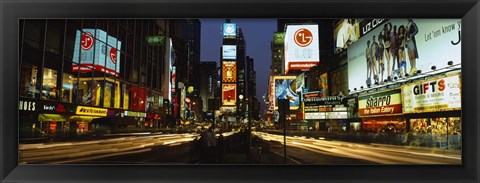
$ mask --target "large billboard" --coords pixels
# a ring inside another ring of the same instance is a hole
[[[121,41],[118,41],[117,38],[113,37],[109,35],[104,31],[99,29],[82,29],[82,31],[78,30],[77,29],[74,50],[72,72],[93,72],[93,70],[106,73],[114,76],[118,77],[120,72],[120,57]]]
[[[229,60],[236,60],[236,53],[237,53],[236,49],[236,45],[223,45],[222,50],[222,59]]]
[[[296,87],[296,80],[297,76],[274,76],[274,85],[275,89],[274,94],[275,97],[273,101],[274,101],[274,105],[275,109],[278,109],[278,99],[289,99],[290,105],[290,110],[295,110],[299,108],[300,102],[300,98],[298,94],[296,92],[297,88]]]
[[[236,37],[236,24],[234,23],[224,23],[223,26],[223,37],[226,38],[230,38],[235,39]]]
[[[402,109],[401,92],[399,88],[394,90],[388,91],[372,94],[361,96],[359,96],[358,103],[358,108],[360,117],[370,116],[374,116],[395,115],[402,114]]]
[[[460,110],[461,108],[461,79],[459,74],[450,76],[437,78],[409,84],[402,87],[403,105],[403,109],[404,113],[412,113],[435,112],[441,111]]]
[[[236,70],[237,70],[236,66],[236,62],[234,61],[223,61],[222,64],[222,83],[235,83],[236,81],[236,75],[237,77]]]
[[[285,64],[284,62],[285,74],[286,74],[291,70],[307,70],[312,67],[316,66],[320,61],[319,46],[318,25],[314,24],[315,25],[287,25],[284,41],[285,47]]]
[[[222,84],[222,105],[225,106],[232,106],[236,105],[236,84]]]
[[[414,19],[410,22],[406,19],[391,19],[375,29],[369,32],[350,46],[348,48],[348,77],[349,89],[365,87],[369,84],[373,85],[377,81],[380,85],[388,76],[401,78],[406,72],[410,77],[419,69],[423,73],[431,71],[432,65],[439,69],[446,67],[448,62],[453,61],[455,65],[461,63],[461,44],[460,39],[461,19]],[[385,37],[382,41],[378,41],[378,37]],[[406,32],[402,35],[398,32]],[[390,43],[389,49],[380,49],[387,48]],[[375,42],[372,38],[375,37]]]

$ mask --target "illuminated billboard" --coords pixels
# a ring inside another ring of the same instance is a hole
[[[354,88],[360,89],[362,85],[365,89],[368,84],[373,85],[376,81],[380,84],[390,76],[391,80],[396,77],[400,78],[406,74],[410,76],[414,75],[418,69],[425,73],[431,71],[432,66],[436,66],[437,70],[448,66],[447,62],[451,61],[455,64],[461,64],[461,44],[460,40],[461,26],[461,19],[414,19],[410,22],[406,19],[392,19],[383,23],[383,26],[379,26],[365,35],[350,46],[347,51],[348,59],[348,79],[349,89],[353,91]],[[404,34],[399,34],[399,32],[404,32]],[[384,38],[379,41],[379,37]],[[375,42],[372,38],[375,37]]]
[[[236,105],[236,84],[222,84],[222,105],[225,106],[232,106]]]
[[[403,108],[404,113],[412,113],[435,112],[442,111],[461,110],[461,80],[460,75],[456,74],[451,76],[437,78],[428,80],[424,80],[420,82],[412,83],[402,86],[402,95],[404,103]]]
[[[222,82],[225,83],[235,83],[236,81],[236,62],[234,61],[223,61],[222,64]]]
[[[354,42],[357,41],[360,36],[360,29],[358,19],[342,19],[335,25],[334,30],[334,35],[335,53],[338,53],[342,51],[347,49],[349,45],[350,45]]]
[[[236,60],[236,45],[223,45],[222,50],[222,59],[231,60]]]
[[[285,63],[284,61],[285,75],[291,70],[307,70],[312,67],[316,65],[320,62],[319,45],[318,29],[318,25],[314,24],[315,25],[287,25],[284,41],[285,53]]]
[[[120,72],[120,57],[121,41],[118,41],[117,38],[113,37],[109,35],[104,31],[99,29],[81,29],[83,31],[77,30],[76,34],[73,58],[72,72],[93,72],[93,70],[106,73],[114,76],[118,77]]]
[[[398,89],[393,90],[372,94],[361,96],[359,96],[358,103],[358,109],[360,117],[371,116],[384,116],[402,114],[402,108],[401,91]]]
[[[274,103],[275,110],[279,109],[278,108],[278,99],[289,99],[290,105],[290,110],[295,110],[299,108],[300,104],[300,98],[298,94],[296,92],[297,88],[295,87],[297,86],[296,81],[297,76],[274,76],[274,85],[275,89],[274,94],[274,100],[272,100]]]
[[[283,32],[275,32],[274,35],[273,44],[276,45],[282,45],[282,46],[284,45],[284,41],[285,33]]]
[[[234,23],[224,23],[223,26],[223,37],[226,38],[231,38],[235,39],[236,37],[236,24]]]

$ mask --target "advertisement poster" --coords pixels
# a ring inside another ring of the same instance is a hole
[[[395,77],[400,78],[414,75],[419,69],[424,73],[431,71],[431,66],[436,66],[437,70],[448,66],[447,63],[452,60],[454,64],[461,64],[461,43],[460,39],[461,29],[461,19],[391,19],[369,32],[354,43],[348,47],[348,79],[349,89],[353,91],[354,88],[360,89],[362,85],[365,89],[369,83],[371,86],[377,82],[380,84],[390,76],[391,80]]]
[[[359,96],[358,103],[359,113],[360,117],[370,116],[383,115],[388,115],[403,114],[402,110],[401,89],[396,89],[398,90],[393,90],[374,94],[370,95]]]
[[[317,65],[320,61],[319,46],[318,25],[314,24],[315,25],[288,25],[286,29],[284,44],[285,44],[285,61],[284,66],[285,70],[285,74],[287,74],[289,70],[307,70]]]
[[[300,103],[300,99],[299,95],[295,92],[297,90],[296,86],[296,76],[276,76],[275,78],[274,76],[275,96],[275,100],[274,98],[275,104],[275,109],[278,109],[278,99],[289,99],[290,105],[290,110],[295,110],[299,108]]]
[[[440,78],[414,83],[409,84],[402,87],[402,94],[404,103],[403,108],[404,113],[411,113],[434,112],[440,111],[461,110],[461,80],[459,75],[447,76],[449,77]]]
[[[334,33],[335,53],[338,53],[342,51],[347,49],[349,45],[358,40],[360,36],[360,31],[358,19],[342,19],[335,25],[334,29]]]
[[[225,106],[231,106],[236,105],[236,84],[222,84],[222,105]]]
[[[223,37],[226,38],[230,38],[235,39],[236,37],[236,24],[234,23],[224,23],[223,26]]]
[[[236,75],[237,77],[236,70],[237,70],[236,66],[236,62],[234,61],[223,61],[222,64],[222,82],[225,83],[235,83],[236,81]]]
[[[231,60],[236,60],[236,45],[223,45],[222,50],[222,59]]]
[[[121,41],[118,41],[117,38],[113,37],[109,35],[104,31],[99,29],[83,29],[83,32],[77,30],[76,34],[74,50],[72,72],[93,72],[93,70],[106,73],[114,76],[119,77],[120,69],[120,57]]]

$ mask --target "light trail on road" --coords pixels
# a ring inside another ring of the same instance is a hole
[[[427,148],[423,148],[415,147],[415,148],[400,146],[377,144],[363,144],[339,141],[331,141],[322,139],[318,139],[294,136],[287,136],[287,147],[294,147],[303,149],[317,153],[332,156],[360,159],[379,164],[461,164],[461,151],[450,151]],[[283,143],[283,136],[281,135],[270,134],[261,132],[253,132],[254,135],[266,141],[270,141]],[[303,157],[295,157],[300,159]]]

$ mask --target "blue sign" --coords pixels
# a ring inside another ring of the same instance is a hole
[[[236,45],[223,45],[222,52],[222,59],[231,60],[236,60]]]
[[[236,38],[236,24],[234,23],[224,23],[223,26],[223,34],[224,38]]]

